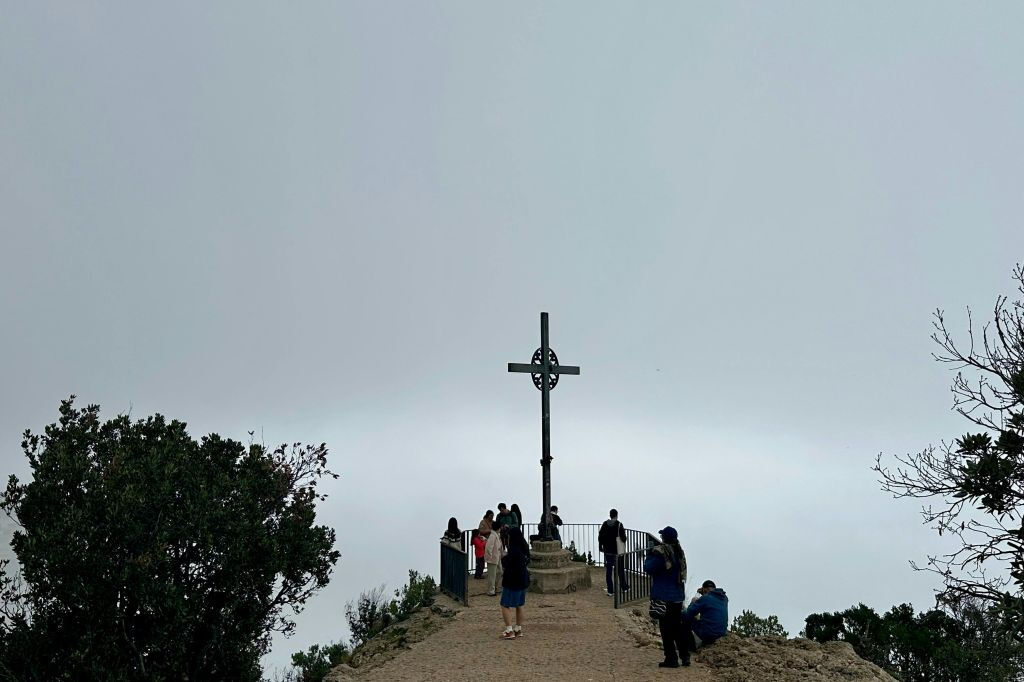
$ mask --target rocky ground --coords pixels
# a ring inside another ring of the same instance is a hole
[[[604,577],[594,572],[594,588],[562,595],[527,595],[525,636],[512,642],[497,639],[503,629],[497,598],[485,596],[483,582],[470,579],[470,604],[467,608],[441,595],[431,609],[423,609],[408,620],[392,626],[354,654],[351,664],[334,668],[327,679],[333,682],[476,681],[497,675],[533,680],[588,681],[685,679],[695,682],[731,682],[743,680],[820,681],[893,680],[878,668],[856,657],[848,645],[837,643],[821,645],[805,640],[727,637],[695,655],[691,668],[659,669],[656,664],[661,660],[660,642],[653,624],[639,607],[614,610],[602,587]]]

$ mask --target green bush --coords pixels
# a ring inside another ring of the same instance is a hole
[[[342,641],[322,646],[314,645],[305,652],[297,652],[291,656],[292,665],[299,669],[296,679],[297,682],[320,682],[333,667],[348,661],[350,652],[347,646]]]
[[[788,637],[788,633],[783,629],[776,615],[770,615],[765,618],[761,618],[751,611],[745,609],[740,615],[735,617],[730,629],[734,633],[745,637],[762,636],[773,636]]]

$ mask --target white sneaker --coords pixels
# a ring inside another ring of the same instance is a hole
[[[606,590],[606,595],[610,597],[614,596],[614,593],[612,592],[607,592]]]

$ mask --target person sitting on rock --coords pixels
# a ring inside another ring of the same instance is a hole
[[[715,583],[711,580],[706,580],[702,585],[703,595],[689,605],[684,615],[684,624],[692,631],[695,648],[709,645],[726,634],[728,623],[728,598],[724,590],[716,587]]]

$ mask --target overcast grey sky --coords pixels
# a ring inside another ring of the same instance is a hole
[[[320,517],[337,529],[342,558],[330,586],[312,601],[291,641],[277,644],[268,661],[283,664],[292,650],[344,636],[343,603],[376,583],[401,584],[409,567],[436,573],[436,540],[450,514],[468,528],[499,501],[518,502],[530,521],[540,513],[539,398],[526,376],[506,374],[507,361],[526,362],[538,343],[538,312],[551,312],[552,344],[563,362],[583,366],[553,393],[554,498],[567,522],[599,522],[613,504],[631,528],[679,527],[694,582],[711,576],[730,593],[732,609],[778,614],[793,635],[808,613],[864,602],[882,610],[905,600],[928,607],[934,582],[905,563],[943,549],[909,504],[881,494],[869,468],[876,453],[901,454],[960,434],[965,424],[949,411],[948,372],[930,360],[930,312],[944,306],[958,325],[968,304],[986,312],[1024,254],[1022,210],[1024,8],[1018,3],[254,3],[0,2],[0,461],[4,473],[26,474],[19,433],[54,421],[59,400],[72,392],[114,414],[159,412],[188,421],[195,437],[213,431],[241,439],[254,429],[268,441],[328,442],[339,478]]]

